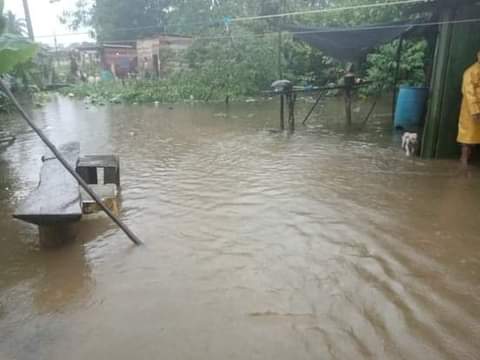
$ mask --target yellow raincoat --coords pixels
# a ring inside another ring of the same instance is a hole
[[[480,114],[480,62],[477,62],[464,72],[462,90],[463,96],[459,124],[459,131],[457,141],[462,144],[480,144],[480,121],[476,121],[473,119],[473,115]]]

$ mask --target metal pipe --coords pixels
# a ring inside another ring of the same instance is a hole
[[[23,4],[24,10],[25,20],[27,27],[28,34],[31,41],[34,41],[34,34],[33,29],[30,12],[29,7],[28,0],[23,0]]]
[[[308,120],[315,109],[317,107],[323,96],[323,94],[320,94],[314,104],[309,111],[305,117],[302,123],[304,126]]]
[[[119,219],[105,206],[99,197],[77,173],[63,157],[63,156],[39,128],[34,124],[32,120],[19,103],[6,84],[0,78],[0,89],[5,93],[28,124],[36,133],[70,174],[76,179],[81,187],[87,192],[114,223],[128,236],[131,241],[137,245],[141,245],[142,241]]]
[[[381,95],[377,95],[374,100],[371,107],[364,120],[362,123],[361,127],[364,127],[367,123],[376,107],[376,106]]]

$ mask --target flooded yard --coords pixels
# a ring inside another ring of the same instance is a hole
[[[122,218],[146,244],[137,248],[106,218],[82,221],[77,241],[55,252],[38,249],[36,228],[12,219],[16,205],[37,183],[44,146],[19,118],[2,119],[2,125],[18,136],[16,142],[1,154],[0,231],[0,360],[109,359],[444,359],[476,359],[480,351],[480,172],[474,169],[468,177],[459,173],[456,161],[425,161],[404,156],[386,118],[374,116],[363,130],[346,131],[337,120],[343,116],[341,103],[326,106],[304,127],[300,124],[307,105],[298,107],[297,130],[292,134],[270,131],[279,127],[277,101],[224,105],[123,106],[96,107],[59,97],[43,108],[34,111],[35,121],[56,144],[80,140],[83,153],[118,153],[122,161]],[[387,105],[376,112],[389,112]]]

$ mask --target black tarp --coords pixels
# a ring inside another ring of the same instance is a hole
[[[306,42],[313,47],[317,48],[329,56],[339,60],[354,62],[366,55],[370,50],[387,43],[416,28],[420,24],[404,23],[390,23],[381,25],[354,27],[345,28],[311,27],[293,26],[286,29],[293,33],[294,39]]]

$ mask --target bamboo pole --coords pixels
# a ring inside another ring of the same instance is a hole
[[[107,215],[128,237],[131,241],[137,245],[141,245],[142,243],[140,239],[119,219],[105,206],[99,197],[69,164],[55,146],[35,124],[19,103],[6,84],[0,78],[0,88],[10,99],[16,108],[29,125],[37,134],[69,173],[77,180],[79,184],[95,201],[99,206]]]

